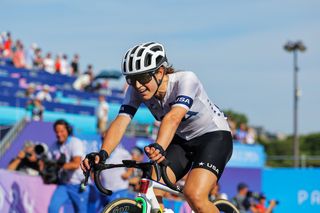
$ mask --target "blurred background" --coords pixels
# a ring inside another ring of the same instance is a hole
[[[72,126],[74,135],[83,142],[87,152],[99,150],[101,129],[97,128],[98,111],[104,108],[107,114],[104,122],[107,127],[117,114],[123,99],[126,87],[120,68],[122,58],[127,49],[142,42],[155,41],[162,43],[166,48],[168,59],[176,70],[192,70],[202,82],[211,100],[218,104],[228,117],[234,138],[234,153],[220,182],[220,189],[231,200],[237,193],[237,186],[243,182],[253,194],[264,194],[267,200],[275,199],[280,202],[272,211],[277,212],[318,212],[320,208],[320,191],[318,181],[320,177],[320,130],[317,122],[320,118],[320,88],[319,83],[320,27],[319,2],[314,0],[307,1],[243,1],[239,2],[195,1],[107,1],[88,2],[84,1],[43,1],[35,0],[27,1],[5,0],[0,3],[3,9],[0,15],[0,172],[0,212],[9,212],[10,208],[16,208],[18,212],[46,212],[52,192],[56,189],[54,184],[44,184],[38,173],[19,171],[19,167],[8,168],[16,157],[25,158],[20,151],[28,153],[27,149],[41,144],[50,147],[56,140],[52,122],[62,118]],[[122,142],[123,148],[129,153],[136,147],[142,148],[154,140],[159,125],[146,108],[140,107]],[[183,202],[168,195],[167,202],[177,213]],[[39,196],[40,191],[34,188],[32,184],[40,185],[48,196]],[[66,204],[65,211],[71,211],[70,204]]]

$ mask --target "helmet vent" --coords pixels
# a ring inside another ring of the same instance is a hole
[[[132,64],[133,58],[132,55],[129,59],[129,63],[128,61],[129,65],[129,71],[132,71]]]
[[[138,57],[141,57],[142,54],[145,49],[146,48],[141,48],[137,54]]]
[[[136,68],[138,71],[141,67],[140,64],[141,60],[137,60],[136,63]]]
[[[126,62],[124,60],[123,67],[123,72],[124,72],[128,71],[126,69]]]
[[[145,62],[144,66],[147,67],[151,65],[152,55],[149,53],[148,52],[145,58]]]
[[[158,56],[156,59],[156,64],[160,64],[162,59],[164,58],[162,56]]]

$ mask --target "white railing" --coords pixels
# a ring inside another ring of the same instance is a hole
[[[14,140],[20,132],[25,126],[27,122],[28,121],[24,118],[21,119],[21,120],[14,125],[4,137],[2,141],[0,141],[0,158],[2,157],[5,152],[11,145]]]

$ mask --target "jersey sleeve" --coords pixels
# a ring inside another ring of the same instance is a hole
[[[179,106],[180,106],[188,110],[192,107],[193,101],[195,97],[198,90],[199,85],[199,81],[195,74],[192,72],[184,72],[180,79],[179,78],[177,97],[176,95],[175,101],[172,107]]]
[[[131,118],[133,118],[135,114],[141,103],[141,99],[139,98],[139,94],[130,86],[129,86],[126,92],[125,97],[119,111],[119,115],[123,115],[128,116]]]

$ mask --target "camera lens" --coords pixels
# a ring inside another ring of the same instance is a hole
[[[43,146],[44,145],[39,144],[34,147],[34,148],[37,155],[40,155],[44,153],[45,149]]]

